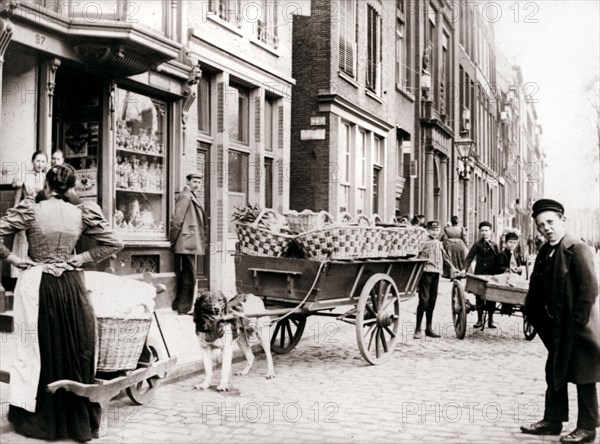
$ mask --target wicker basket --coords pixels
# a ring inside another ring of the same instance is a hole
[[[347,213],[342,213],[338,220],[343,221],[305,232],[298,235],[295,240],[302,250],[306,258],[315,260],[338,259],[353,259],[361,257],[365,240],[365,226],[349,225],[353,218]]]
[[[363,248],[358,257],[367,258],[384,258],[388,256],[387,249],[392,235],[393,234],[381,227],[377,227],[375,224],[377,220],[381,221],[381,219],[376,215],[370,219],[367,216],[360,214],[357,218],[360,227],[364,221],[363,231],[364,235],[364,241]]]
[[[132,319],[108,318],[98,317],[97,322],[98,352],[97,371],[107,372],[121,370],[131,370],[136,368],[140,355],[151,325],[151,319]]]
[[[391,235],[388,245],[388,255],[391,257],[407,257],[416,256],[419,252],[419,248],[421,243],[427,239],[427,231],[421,227],[415,226],[399,226],[387,228]]]
[[[239,251],[243,254],[259,256],[281,257],[285,254],[291,243],[294,237],[290,235],[279,233],[266,228],[260,227],[258,225],[263,217],[268,214],[273,215],[277,218],[281,217],[272,210],[264,209],[252,224],[240,223],[236,223],[236,230],[239,243]]]
[[[322,211],[317,213],[307,209],[299,213],[295,211],[291,211],[285,214],[285,217],[290,230],[297,233],[301,233],[322,227],[324,225],[333,221],[332,217],[327,211]]]

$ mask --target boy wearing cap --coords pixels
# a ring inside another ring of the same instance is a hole
[[[499,249],[497,244],[491,240],[492,229],[492,225],[489,221],[484,221],[479,224],[480,240],[473,244],[469,251],[461,274],[465,275],[473,260],[476,259],[476,264],[474,274],[479,275],[492,275],[496,274],[496,257],[499,253]],[[476,300],[478,319],[477,323],[472,327],[476,328],[483,328],[483,315],[484,301],[477,295]],[[488,313],[488,328],[496,328],[493,322],[493,315],[495,308],[495,302],[486,302],[485,307]]]
[[[504,250],[497,255],[496,260],[496,272],[499,273],[509,272],[517,274],[521,274],[523,269],[521,256],[516,251],[518,244],[518,234],[514,232],[508,232],[505,237],[506,242]]]
[[[429,337],[437,338],[441,337],[432,330],[432,318],[437,298],[439,279],[445,265],[451,269],[452,275],[457,271],[452,264],[441,243],[438,239],[440,232],[440,226],[438,221],[430,221],[425,225],[428,232],[429,238],[420,245],[419,258],[427,260],[421,277],[419,283],[419,301],[416,318],[416,326],[413,339],[421,339],[421,324],[424,313],[426,317],[426,326],[425,335]]]
[[[170,227],[170,239],[171,249],[175,254],[175,271],[177,279],[176,295],[171,308],[181,315],[187,314],[192,308],[196,278],[196,269],[195,256],[205,254],[205,214],[201,203],[196,194],[203,182],[203,174],[193,173],[186,176],[187,183],[182,190],[176,200],[174,213]]]
[[[546,382],[545,407],[543,420],[520,428],[523,433],[539,435],[558,435],[562,429],[562,422],[568,421],[568,398],[567,383],[571,382],[577,385],[578,410],[577,429],[559,439],[563,443],[585,443],[594,441],[600,421],[596,383],[600,381],[600,316],[598,310],[598,284],[592,254],[586,244],[566,233],[566,221],[562,204],[551,199],[542,199],[534,202],[532,215],[539,231],[547,241],[541,248],[536,258],[524,307],[524,312],[549,352],[545,368]]]

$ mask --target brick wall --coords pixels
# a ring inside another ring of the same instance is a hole
[[[300,135],[302,129],[310,129],[310,118],[321,115],[317,108],[317,94],[320,89],[330,89],[331,57],[331,6],[330,2],[316,1],[312,3],[311,17],[294,17],[294,35],[292,56],[293,76],[296,80],[296,84],[293,88],[290,174],[290,208],[298,210],[308,209],[319,210],[328,208],[329,198],[328,193],[329,161],[329,120],[326,126],[326,140],[302,141]]]

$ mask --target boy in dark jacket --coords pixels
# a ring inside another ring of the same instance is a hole
[[[499,253],[498,245],[491,240],[492,228],[491,222],[484,221],[479,224],[480,238],[471,248],[466,258],[462,274],[466,273],[472,261],[476,258],[475,275],[492,275],[496,274],[496,257]],[[477,323],[472,327],[477,328],[483,328],[483,315],[484,301],[478,296],[476,296],[478,319]],[[485,307],[488,312],[488,328],[496,328],[493,322],[493,315],[495,308],[495,302],[486,302]]]
[[[505,272],[509,272],[521,275],[523,269],[521,256],[516,251],[518,244],[518,236],[515,232],[510,232],[505,235],[506,242],[504,250],[496,256],[496,272],[500,274]]]

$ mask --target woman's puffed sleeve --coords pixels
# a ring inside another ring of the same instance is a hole
[[[24,198],[17,206],[8,209],[5,215],[0,220],[0,258],[5,259],[12,252],[4,244],[3,240],[4,236],[11,235],[23,230],[27,230],[31,225],[35,218],[35,201],[31,198]]]
[[[92,202],[84,201],[78,206],[82,211],[82,216],[84,227],[83,235],[84,234],[94,239],[97,243],[96,247],[82,254],[89,255],[91,260],[95,261],[99,261],[109,256],[118,252],[123,249],[124,245],[114,234],[98,205]]]

